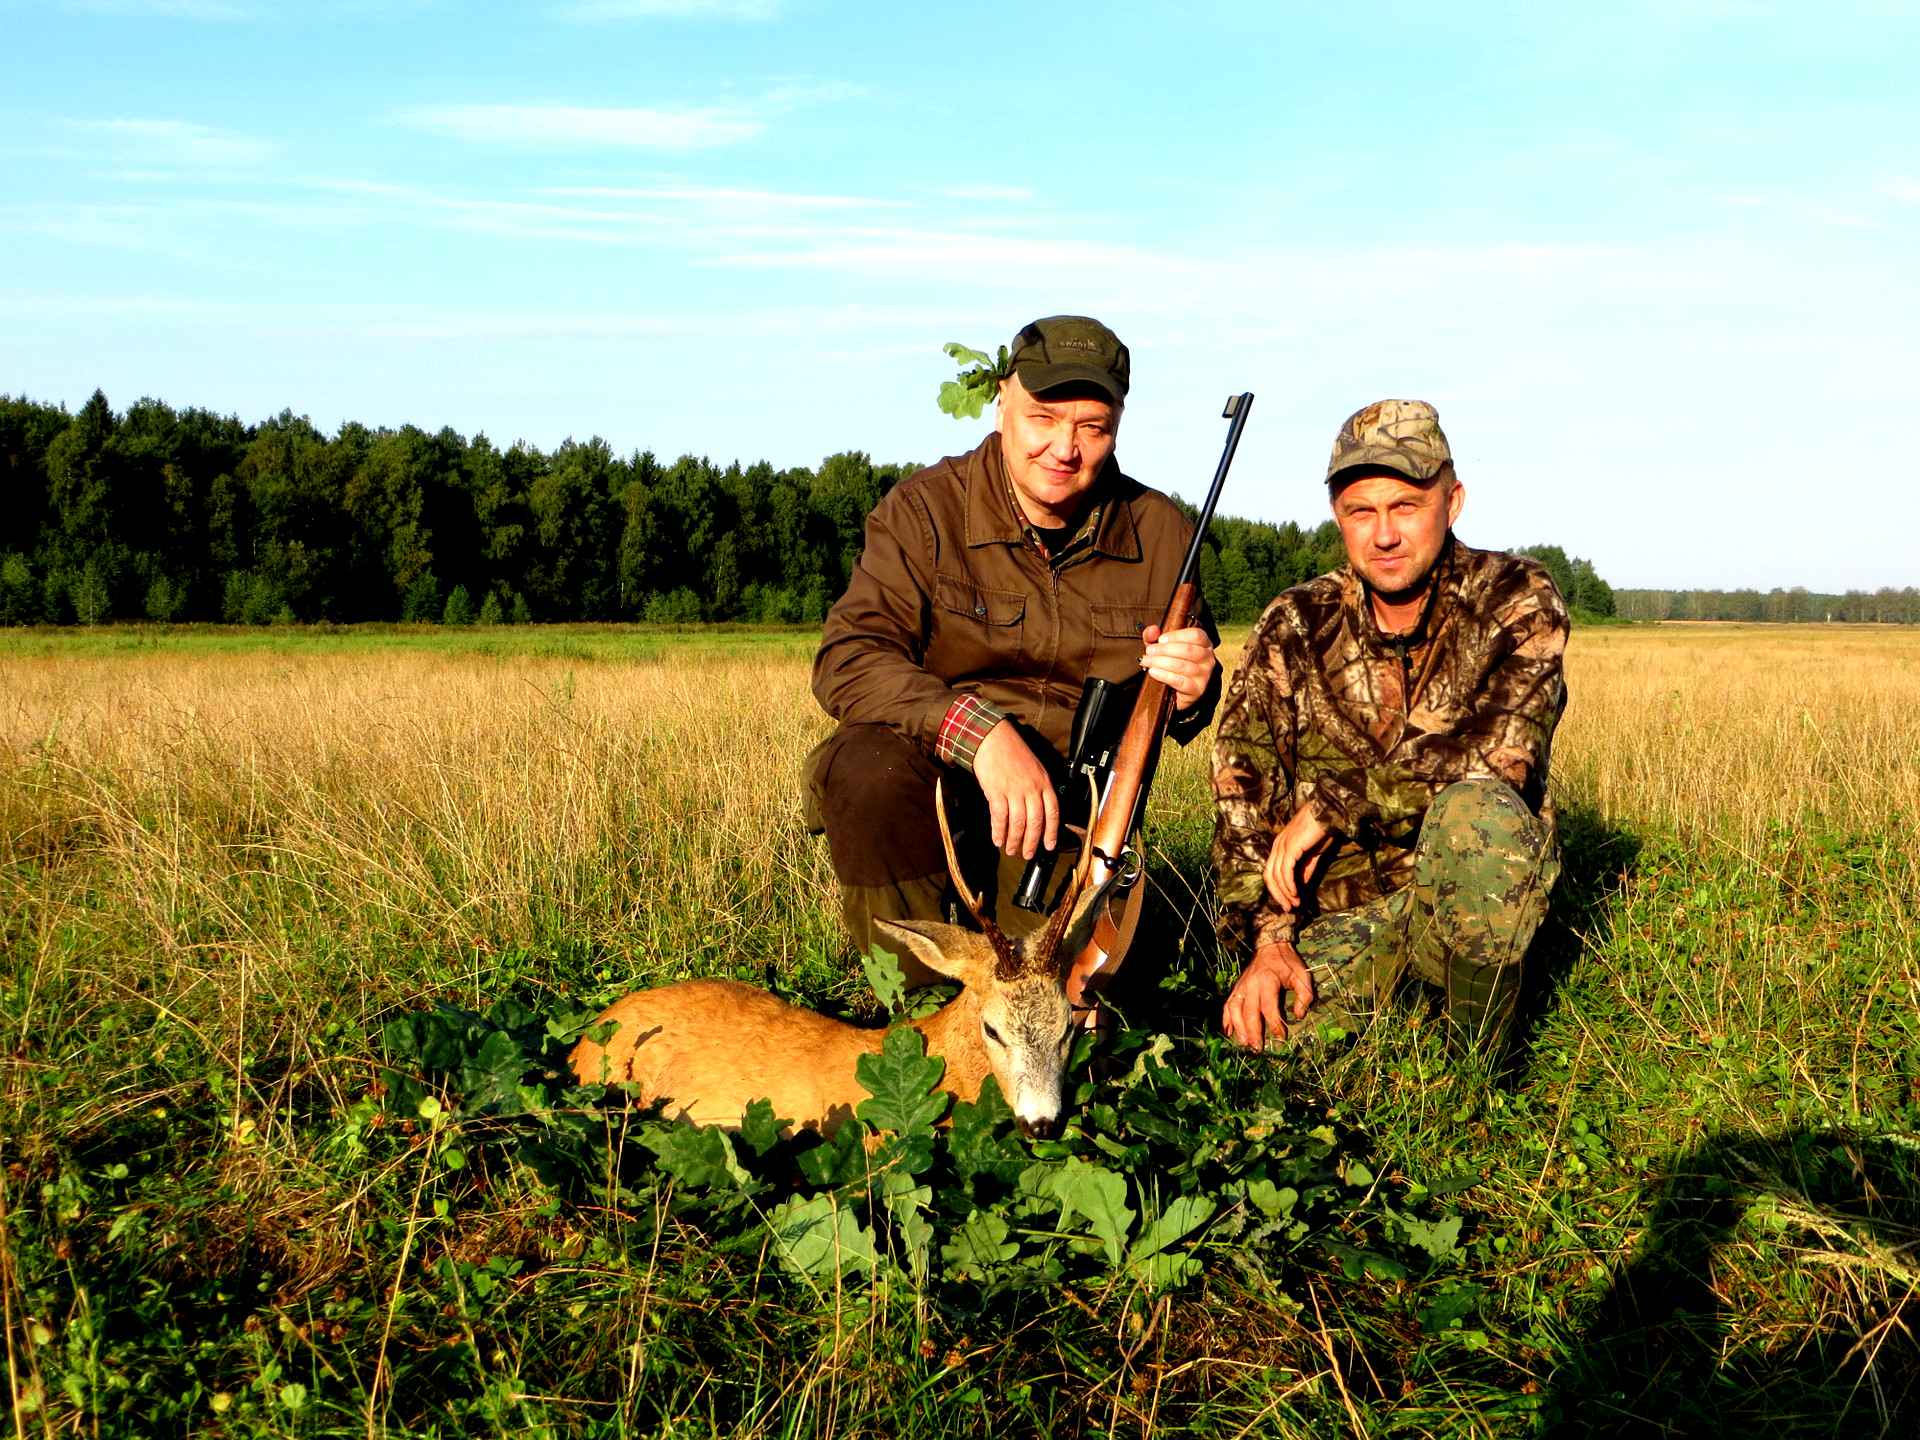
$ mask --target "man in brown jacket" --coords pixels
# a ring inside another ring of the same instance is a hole
[[[875,918],[943,919],[950,888],[934,810],[934,784],[941,777],[972,882],[1007,900],[1026,860],[1060,839],[1056,784],[1084,679],[1092,675],[1119,682],[1145,669],[1177,694],[1170,734],[1184,744],[1206,727],[1220,688],[1211,622],[1165,635],[1157,633],[1192,531],[1176,505],[1122,473],[1113,452],[1130,379],[1129,351],[1103,324],[1086,317],[1053,315],[1023,328],[1010,349],[1011,375],[999,385],[996,428],[972,452],[944,460],[902,481],[875,506],[848,589],[828,615],[813,670],[814,694],[839,728],[808,757],[808,821],[827,834],[850,938],[865,953]],[[1038,922],[1005,902],[996,916],[1009,934],[1023,934]],[[989,840],[1002,857],[993,874],[972,873]],[[935,979],[903,956],[911,982]]]
[[[1448,1018],[1466,1041],[1497,1051],[1510,1027],[1522,959],[1559,870],[1555,818],[1546,783],[1552,735],[1567,698],[1561,670],[1569,616],[1545,569],[1533,560],[1466,547],[1451,533],[1465,497],[1434,408],[1421,401],[1383,400],[1350,416],[1335,441],[1326,479],[1349,565],[1282,593],[1259,619],[1232,680],[1216,736],[1214,785],[1218,808],[1214,850],[1224,946],[1245,956],[1245,969],[1223,1008],[1223,1029],[1246,1046],[1263,1047],[1312,1014],[1350,1029],[1409,972],[1444,991]]]

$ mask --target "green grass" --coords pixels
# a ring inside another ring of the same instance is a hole
[[[1259,1058],[1228,1052],[1213,1035],[1224,974],[1206,935],[1206,790],[1191,753],[1165,767],[1150,835],[1158,911],[1127,975],[1128,1063],[1155,1031],[1174,1036],[1166,1085],[1091,1079],[1074,1155],[1123,1177],[1131,1208],[1161,1207],[1189,1182],[1219,1216],[1180,1243],[1198,1273],[1172,1284],[1088,1252],[1087,1231],[1022,1212],[1017,1186],[962,1181],[944,1139],[933,1145],[931,1273],[801,1274],[768,1238],[764,1216],[833,1191],[889,1238],[860,1181],[822,1186],[789,1150],[740,1159],[751,1186],[717,1182],[646,1147],[646,1122],[564,1084],[555,1063],[574,1027],[650,963],[763,977],[831,1010],[866,1010],[834,941],[814,842],[777,809],[772,843],[797,869],[715,889],[710,871],[728,843],[699,809],[620,812],[633,827],[680,827],[636,878],[609,828],[598,880],[460,937],[334,884],[299,854],[273,858],[273,795],[180,815],[117,775],[92,776],[93,810],[71,810],[48,747],[10,751],[1,781],[25,795],[0,856],[0,1279],[16,1435],[1164,1435],[1907,1434],[1919,1416],[1920,964],[1908,837],[1778,829],[1760,846],[1605,819],[1565,795],[1566,874],[1532,961],[1526,1044],[1501,1075],[1448,1054],[1420,996],[1326,1054]],[[568,630],[156,634],[190,658],[236,645],[411,647],[444,654],[499,638],[517,661],[737,657],[745,645],[803,669],[810,636]],[[985,1278],[938,1257],[975,1203],[1019,1231],[1010,1268]],[[1257,1235],[1234,1184],[1289,1164],[1303,1227]],[[0,655],[114,658],[140,634],[0,636]],[[460,835],[425,823],[396,833],[418,875],[461,876]],[[441,1004],[495,1019],[450,1019],[437,1050],[388,1027]],[[1233,1142],[1186,1180],[1175,1173],[1196,1145]]]

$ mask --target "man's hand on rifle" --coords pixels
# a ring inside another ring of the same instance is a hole
[[[1287,1015],[1296,1023],[1303,1021],[1315,995],[1309,970],[1291,944],[1275,943],[1260,947],[1231,991],[1223,1009],[1222,1028],[1228,1036],[1247,1048],[1266,1049],[1271,1043],[1285,1041],[1288,1032]],[[1291,991],[1292,1005],[1283,1013],[1281,996]]]
[[[1310,802],[1298,808],[1274,841],[1264,871],[1265,886],[1269,895],[1284,911],[1297,912],[1300,908],[1300,893],[1315,872],[1331,838],[1331,833],[1320,818],[1314,805]]]
[[[1152,678],[1166,685],[1176,695],[1176,709],[1184,710],[1203,697],[1217,664],[1214,648],[1204,629],[1192,627],[1162,634],[1159,625],[1148,625],[1143,632],[1142,638],[1146,648],[1140,663]]]
[[[1008,855],[1019,853],[1031,860],[1042,843],[1049,850],[1056,849],[1060,819],[1058,798],[1045,768],[1029,748],[1011,721],[1003,719],[992,728],[975,753],[972,772],[989,805],[991,842]]]

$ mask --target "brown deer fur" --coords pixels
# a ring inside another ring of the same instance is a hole
[[[628,994],[598,1017],[617,1026],[604,1043],[582,1039],[569,1059],[581,1083],[634,1083],[645,1101],[669,1101],[669,1112],[705,1124],[739,1125],[748,1103],[763,1096],[792,1127],[832,1133],[866,1094],[854,1071],[859,1055],[880,1051],[885,1031],[855,1026],[790,1004],[758,988],[723,980],[692,980]],[[983,931],[928,921],[875,922],[887,938],[938,973],[962,983],[961,993],[930,1017],[910,1022],[946,1065],[940,1088],[963,1100],[974,1100],[991,1072],[1027,1133],[1048,1134],[1058,1125],[1064,1068],[1072,1037],[1071,1010],[1064,992],[1064,961],[1083,946],[1102,892],[1087,889],[1085,860],[1069,883],[1051,924],[1020,942],[1005,937],[962,881],[941,805],[941,829],[955,883]]]

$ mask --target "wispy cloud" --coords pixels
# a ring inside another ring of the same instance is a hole
[[[756,96],[732,98],[717,104],[636,107],[594,106],[554,102],[468,103],[412,106],[396,113],[401,124],[473,143],[544,149],[643,149],[686,152],[748,142],[763,133],[771,119],[808,105],[847,99],[865,93],[862,88],[844,81],[792,82],[777,85]]]
[[[96,138],[121,163],[135,169],[171,166],[195,168],[230,169],[260,165],[272,158],[277,148],[274,142],[228,130],[176,119],[123,118],[115,119],[65,122],[71,130]]]
[[[472,143],[525,147],[590,149],[621,148],[685,151],[736,144],[753,139],[763,131],[765,122],[740,110],[716,107],[659,108],[649,107],[594,107],[557,104],[455,104],[413,107],[399,113],[401,121],[416,128]]]
[[[826,211],[905,208],[911,203],[899,199],[688,185],[664,185],[648,187],[590,186],[544,188],[537,193],[561,197],[689,204],[722,209]]]
[[[62,8],[73,11],[125,16],[144,16],[221,21],[250,20],[257,12],[257,7],[241,0],[66,0]]]
[[[737,21],[763,21],[775,18],[783,8],[781,0],[576,0],[559,6],[553,12],[560,18],[583,22],[602,22],[664,18],[708,18]]]
[[[1021,186],[990,184],[959,184],[940,187],[937,193],[947,198],[963,200],[986,201],[1023,202],[1033,200],[1033,192],[1029,187]]]

